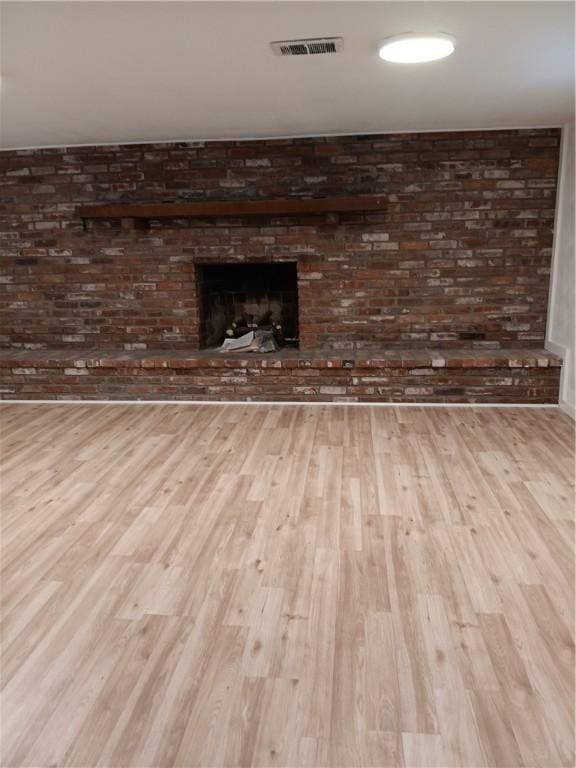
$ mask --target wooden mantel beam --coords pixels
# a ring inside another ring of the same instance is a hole
[[[383,210],[386,204],[384,196],[357,196],[353,197],[305,198],[290,198],[226,201],[182,202],[154,204],[115,204],[87,205],[79,207],[79,215],[84,219],[136,219],[233,217],[254,216],[270,216],[318,214],[373,211]]]

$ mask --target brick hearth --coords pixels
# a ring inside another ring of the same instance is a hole
[[[14,353],[0,352],[0,368],[3,374],[0,392],[4,399],[207,400],[365,402],[402,402],[557,403],[560,363],[556,356],[540,350],[501,350],[489,352],[396,350],[376,356],[361,355],[351,359],[320,351],[306,354],[286,349],[277,355],[248,355],[232,357],[206,352],[191,354],[173,352],[168,356],[161,352],[101,354],[88,352],[78,356],[64,350],[59,352]]]

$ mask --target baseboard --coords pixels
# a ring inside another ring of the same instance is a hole
[[[488,408],[559,409],[559,405],[555,403],[517,403],[473,403],[407,402],[382,402],[310,401],[260,401],[176,400],[47,400],[15,399],[13,400],[0,400],[0,406],[17,404],[22,405],[106,405],[155,405],[160,406],[173,405],[197,405],[212,406],[216,405],[243,406],[290,406],[323,407],[385,407],[440,408]]]
[[[572,363],[570,355],[570,351],[566,346],[551,340],[547,340],[545,344],[545,349],[560,357],[563,362],[563,368],[560,382],[559,405],[560,409],[568,415],[574,420],[576,420],[576,411],[575,404],[563,399],[564,381],[564,377],[568,368]]]
[[[566,401],[560,401],[558,407],[575,421],[576,421],[576,409],[574,405]]]

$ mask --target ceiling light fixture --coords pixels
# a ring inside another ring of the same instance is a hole
[[[379,56],[386,61],[396,63],[422,63],[445,58],[455,51],[454,37],[444,34],[438,34],[427,36],[422,36],[411,33],[390,37],[380,43],[379,50]]]

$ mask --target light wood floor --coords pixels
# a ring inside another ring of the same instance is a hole
[[[2,409],[3,634],[2,639],[2,766],[411,766],[571,766],[573,762],[573,470],[572,423],[557,410],[380,408],[163,404],[124,406],[3,405]]]

